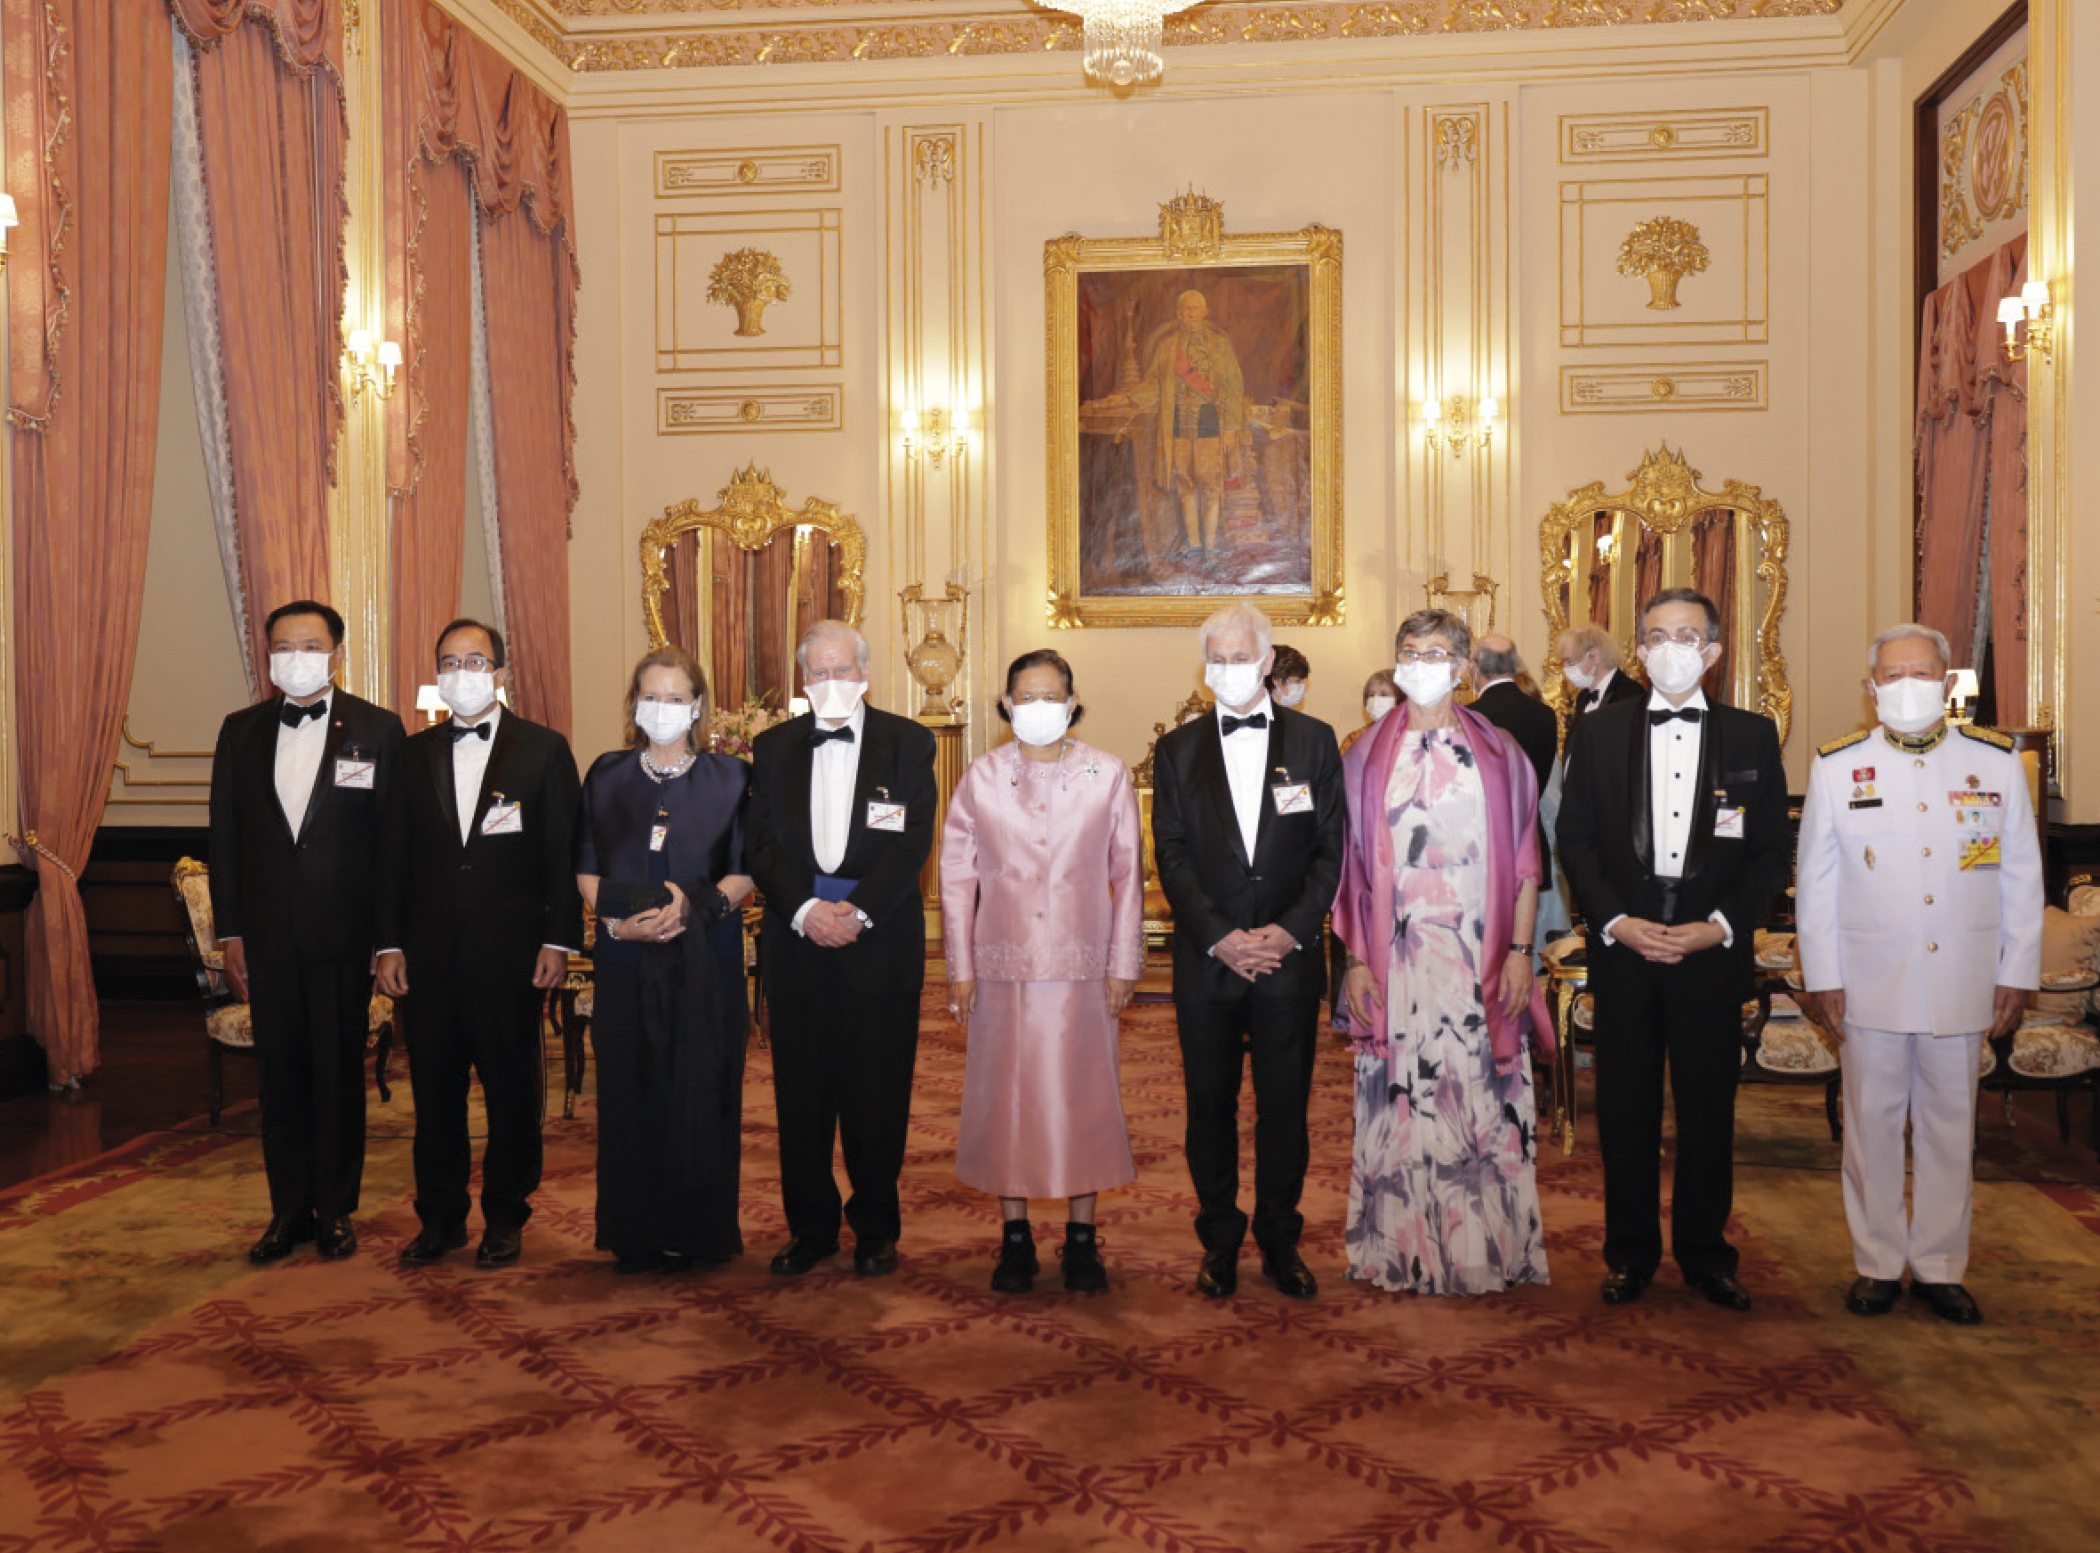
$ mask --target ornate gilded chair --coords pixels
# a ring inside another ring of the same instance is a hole
[[[199,990],[205,1004],[207,1044],[210,1068],[210,1122],[217,1126],[223,1106],[223,1053],[228,1049],[253,1052],[254,1040],[250,1005],[231,989],[224,973],[224,954],[214,932],[207,865],[185,856],[178,861],[170,881],[182,913],[185,936],[193,957]],[[392,1099],[386,1071],[395,1038],[393,1000],[375,993],[368,1008],[367,1050],[375,1052],[375,1079],[383,1103]]]

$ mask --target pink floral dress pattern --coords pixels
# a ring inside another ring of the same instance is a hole
[[[1387,978],[1385,1030],[1356,1036],[1356,1127],[1346,1242],[1350,1276],[1388,1290],[1470,1295],[1549,1281],[1535,1177],[1536,1107],[1529,1064],[1506,1076],[1497,1073],[1480,998],[1487,886],[1485,795],[1475,758],[1460,729],[1409,730],[1395,761],[1385,797],[1395,863],[1395,935]]]

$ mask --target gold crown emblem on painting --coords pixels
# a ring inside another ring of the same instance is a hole
[[[1160,205],[1160,237],[1168,258],[1202,259],[1216,257],[1223,245],[1223,204],[1191,189]]]

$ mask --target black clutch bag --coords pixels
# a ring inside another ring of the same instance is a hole
[[[600,919],[626,919],[670,904],[673,898],[669,889],[662,884],[607,879],[601,881],[598,888],[596,910]]]

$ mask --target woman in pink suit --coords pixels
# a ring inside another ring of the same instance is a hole
[[[1346,1240],[1350,1276],[1388,1290],[1470,1295],[1549,1280],[1536,1185],[1536,1107],[1524,1035],[1551,1051],[1554,1033],[1533,975],[1531,946],[1539,889],[1536,774],[1514,739],[1452,698],[1471,646],[1470,630],[1457,614],[1431,608],[1409,616],[1397,633],[1395,680],[1405,702],[1366,731],[1343,761],[1349,832],[1332,924],[1350,951],[1344,986],[1356,1065],[1356,1126]]]
[[[959,1180],[999,1197],[1005,1230],[991,1287],[1002,1293],[1027,1292],[1039,1268],[1028,1211],[1030,1197],[1069,1198],[1069,1221],[1061,1255],[1066,1290],[1089,1293],[1108,1284],[1094,1227],[1096,1193],[1136,1179],[1119,1090],[1117,1019],[1133,992],[1143,955],[1140,818],[1129,773],[1114,756],[1067,736],[1080,714],[1069,664],[1053,650],[1023,654],[1009,668],[999,714],[1014,727],[1016,742],[985,753],[965,771],[950,802],[941,851],[941,890],[951,1009],[969,1039],[957,1164]]]

